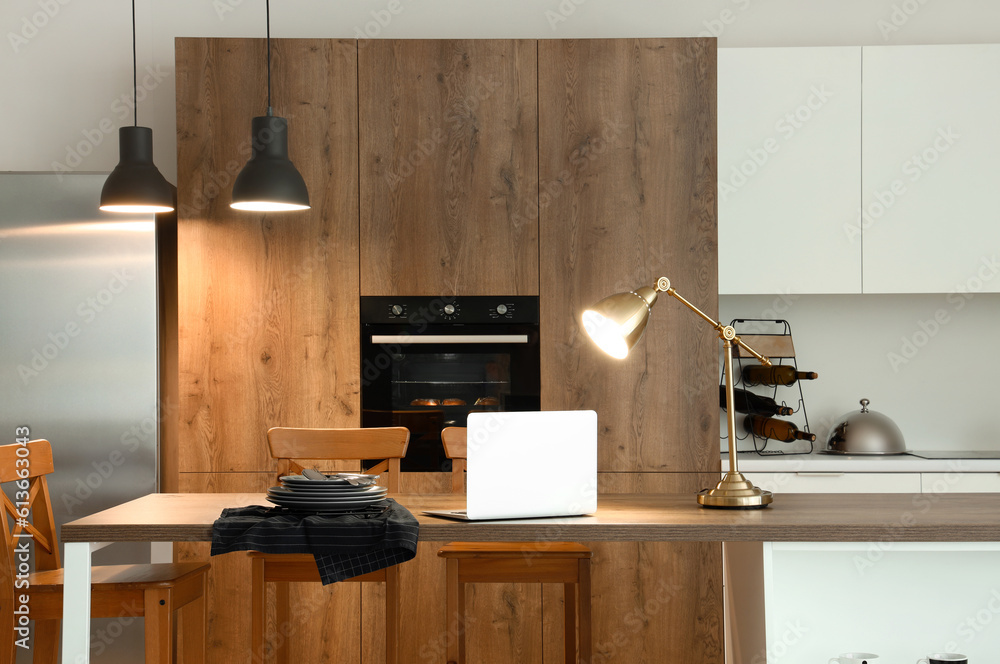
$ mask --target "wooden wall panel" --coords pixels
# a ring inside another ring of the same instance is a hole
[[[361,289],[363,295],[529,295],[538,294],[536,42],[528,40],[369,40],[359,54],[359,77],[361,124],[360,156],[361,220]]]
[[[697,662],[701,664],[723,664],[723,599],[721,543],[683,543],[663,542],[631,543],[588,542],[594,553],[592,561],[593,662]],[[689,493],[693,504],[697,491],[718,482],[719,473],[599,473],[599,493]],[[563,628],[563,593],[561,588],[546,585],[543,606],[546,663],[564,662],[562,643],[559,637]]]
[[[312,209],[300,212],[264,214],[230,210],[232,182],[249,157],[251,118],[266,111],[264,39],[183,39],[176,41],[179,198],[179,279],[180,471],[254,471],[274,468],[266,449],[265,432],[271,426],[356,426],[359,422],[358,245],[356,43],[352,40],[272,40],[272,96],[275,113],[289,120],[290,155],[308,185]]]
[[[714,39],[540,40],[539,44],[539,113],[540,191],[552,193],[540,203],[540,262],[542,329],[542,409],[594,408],[600,417],[599,470],[608,471],[708,472],[718,466],[718,339],[703,321],[664,295],[654,308],[645,337],[625,362],[606,357],[587,340],[578,317],[586,306],[610,294],[653,284],[659,276],[668,276],[679,293],[713,316],[717,316],[716,108],[716,55]]]

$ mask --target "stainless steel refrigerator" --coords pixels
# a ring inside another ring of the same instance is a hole
[[[57,524],[63,523],[157,490],[158,420],[156,258],[153,216],[103,213],[97,207],[106,174],[53,174],[1,173],[0,184],[0,444],[13,444],[17,427],[28,427],[31,438],[46,438],[52,443],[55,471],[48,480]],[[142,661],[142,620],[126,614],[114,619],[92,621],[92,660],[103,664]],[[95,564],[149,561],[149,546],[117,545],[95,552]]]

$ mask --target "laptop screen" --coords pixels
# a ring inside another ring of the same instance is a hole
[[[597,413],[592,410],[576,411],[546,411],[471,413],[467,419],[467,511],[470,519],[516,518],[589,514],[596,511],[597,483]]]

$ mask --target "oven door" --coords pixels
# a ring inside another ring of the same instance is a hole
[[[406,426],[411,432],[410,444],[402,466],[407,471],[450,471],[450,461],[445,457],[440,438],[440,429],[450,426],[465,426],[468,412],[496,410],[538,410],[540,406],[539,353],[537,325],[430,325],[417,331],[404,326],[371,324],[362,327],[362,426]]]

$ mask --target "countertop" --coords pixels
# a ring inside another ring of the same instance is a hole
[[[554,540],[591,541],[830,541],[1000,542],[1000,494],[949,494],[933,496],[918,494],[844,494],[834,501],[821,494],[782,494],[766,509],[746,510],[707,509],[698,505],[693,494],[599,494],[597,513],[588,516],[465,523],[422,515],[424,509],[451,509],[464,507],[464,496],[400,494],[391,496],[414,513],[420,523],[421,541],[519,541],[543,543]],[[63,525],[61,539],[65,542],[156,541],[211,541],[212,525],[224,507],[266,503],[263,494],[151,494]]]
[[[865,456],[852,456],[815,452],[804,455],[763,455],[739,452],[739,469],[743,472],[813,472],[846,473],[850,472],[865,473],[1000,473],[1000,459],[926,459],[909,455]],[[722,453],[722,471],[729,469],[728,453]]]

